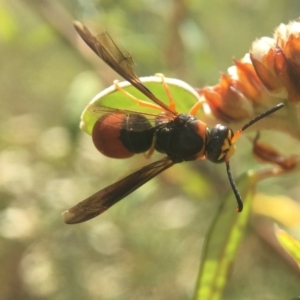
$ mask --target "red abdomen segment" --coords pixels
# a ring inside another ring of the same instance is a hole
[[[141,153],[149,150],[152,144],[154,132],[154,129],[147,118],[139,114],[112,113],[103,115],[95,124],[92,133],[93,142],[98,151],[99,151],[106,156],[113,158],[127,158],[132,156],[137,153]]]

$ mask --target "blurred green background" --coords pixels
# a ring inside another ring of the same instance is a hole
[[[77,19],[86,24],[95,32],[105,27],[133,56],[139,76],[145,76],[160,72],[169,77],[179,78],[196,87],[217,84],[220,74],[232,65],[232,57],[241,58],[247,52],[255,38],[272,35],[274,28],[300,16],[300,1],[272,0],[251,1],[243,0],[223,1],[219,0],[161,1],[157,0],[133,1],[84,1],[80,0],[48,1],[10,1],[0,0],[0,7],[0,260],[0,299],[53,299],[57,300],[106,299],[191,299],[194,292],[203,241],[223,195],[230,189],[224,166],[213,165],[208,162],[194,162],[176,166],[144,186],[99,217],[84,224],[71,226],[63,224],[61,212],[146,162],[143,157],[120,161],[103,157],[94,149],[90,137],[79,130],[78,126],[81,112],[94,95],[112,83],[118,76],[106,66],[83,45],[79,43],[71,21]],[[267,218],[254,217],[240,249],[223,299],[288,299],[300,294],[300,277],[296,270],[287,263],[264,238],[264,229],[273,225]],[[259,191],[285,195],[299,201],[299,181],[296,174],[280,178],[274,178],[261,183]],[[251,155],[251,144],[245,138],[238,146],[238,152],[232,161],[233,173],[235,177],[247,170],[260,167]],[[287,140],[286,147],[291,148],[294,142]]]

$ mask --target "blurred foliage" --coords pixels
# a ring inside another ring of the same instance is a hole
[[[298,266],[299,268],[300,266],[300,241],[294,238],[285,231],[281,229],[277,226],[275,229],[277,239],[285,250],[291,255],[296,262]]]
[[[169,77],[176,77],[198,87],[217,83],[220,71],[225,72],[232,63],[231,58],[245,55],[255,37],[270,36],[275,27],[299,16],[300,1],[254,1],[233,0],[229,1],[142,1],[137,6],[137,1],[54,1],[27,1],[0,1],[0,58],[1,64],[0,81],[1,95],[0,126],[0,241],[0,299],[171,299],[191,299],[194,291],[203,242],[217,209],[219,200],[229,188],[224,167],[212,165],[208,162],[197,162],[178,165],[150,182],[100,217],[81,225],[72,226],[64,225],[61,219],[61,212],[146,162],[143,157],[122,161],[117,161],[103,157],[92,146],[90,137],[79,130],[78,125],[81,111],[94,95],[118,77],[96,58],[84,60],[76,45],[76,35],[70,20],[77,19],[97,29],[101,26],[109,30],[125,48],[133,54],[138,75],[145,76],[160,72]],[[289,299],[299,294],[299,272],[287,261],[271,239],[273,222],[265,216],[255,215],[239,249],[223,299]],[[295,174],[260,182],[259,191],[272,195],[282,195],[299,201],[299,180]],[[251,144],[244,138],[244,145],[239,141],[237,155],[231,160],[234,176],[247,170],[260,167],[251,155]],[[284,134],[268,135],[270,143],[281,147],[281,151],[288,152],[300,148],[297,143]],[[290,228],[296,238],[299,234],[299,223]],[[276,207],[281,211],[283,203]]]

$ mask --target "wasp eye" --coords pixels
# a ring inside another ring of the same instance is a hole
[[[218,124],[213,128],[211,130],[207,140],[206,147],[206,158],[211,161],[215,163],[221,163],[225,161],[225,158],[226,154],[230,149],[232,144],[231,143],[231,139],[233,135],[233,131],[229,128],[226,126]]]

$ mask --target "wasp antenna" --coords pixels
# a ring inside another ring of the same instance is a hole
[[[275,112],[283,107],[284,107],[284,103],[280,103],[270,109],[257,116],[244,125],[244,126],[235,133],[231,140],[232,143],[234,143],[242,133],[244,131],[249,127],[258,121]]]
[[[285,104],[281,103],[279,104],[278,104],[272,108],[257,116],[250,121],[246,124],[239,130],[243,131],[246,130],[246,129],[261,119],[275,112],[285,106],[283,105]]]
[[[231,186],[236,198],[238,206],[237,208],[237,212],[241,212],[243,209],[243,203],[239,192],[232,176],[230,167],[229,162],[226,162],[226,166],[228,178],[231,185]]]

